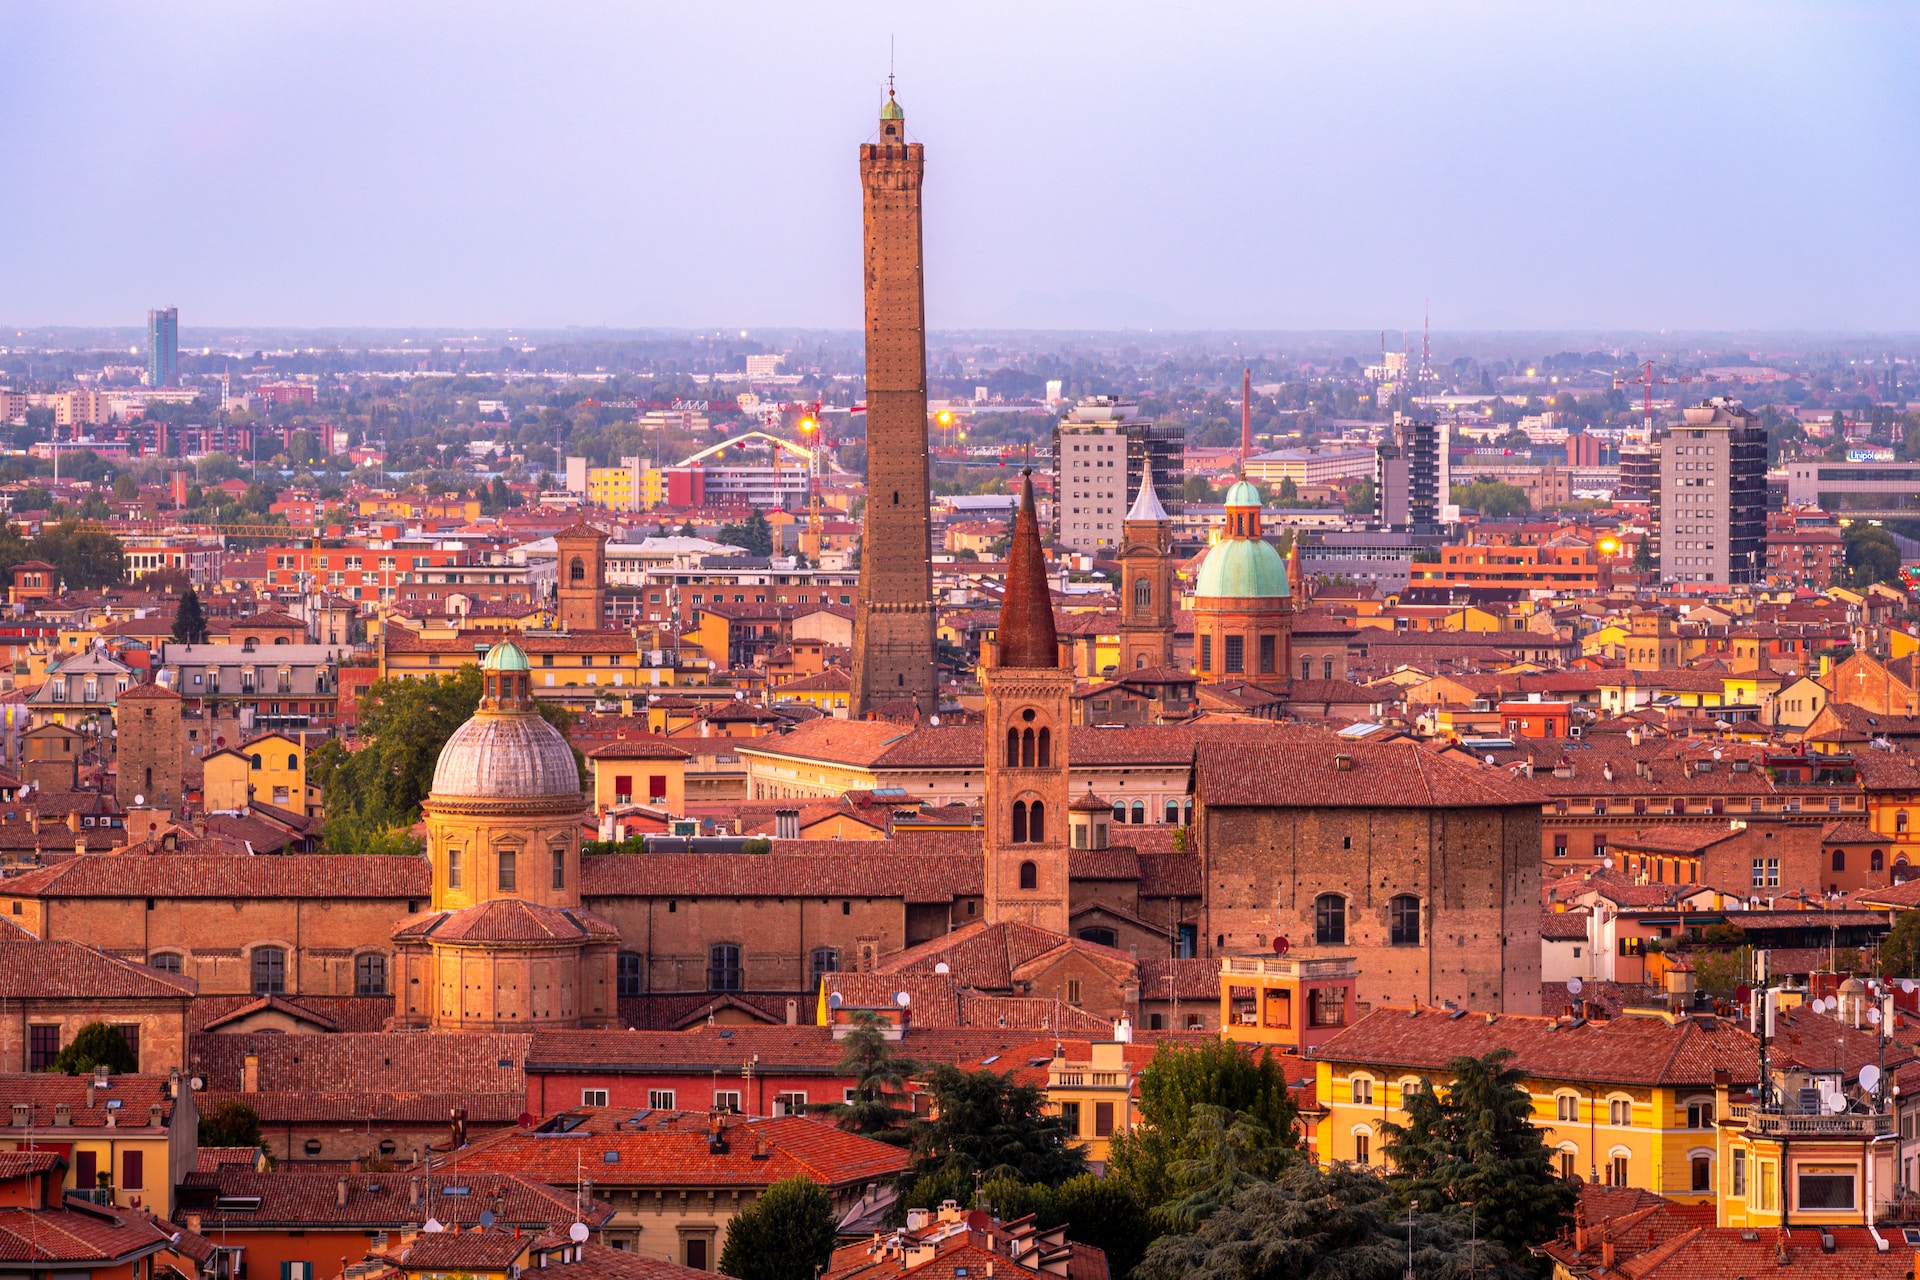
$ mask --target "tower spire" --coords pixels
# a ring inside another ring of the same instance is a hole
[[[1250,368],[1243,367],[1242,426],[1241,459],[1241,475],[1245,479],[1247,463],[1250,457],[1252,444],[1250,391]]]
[[[1015,517],[998,633],[997,667],[1050,670],[1059,666],[1058,643],[1044,557],[1039,534],[1031,468],[1023,470],[1020,507]]]
[[[1144,460],[1139,490],[1126,518],[1127,522],[1167,522],[1169,518],[1157,495],[1153,482],[1152,461],[1149,455]]]

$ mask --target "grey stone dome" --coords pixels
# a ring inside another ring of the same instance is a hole
[[[448,740],[438,758],[431,790],[431,797],[518,800],[564,800],[579,803],[582,794],[577,767],[570,747],[561,733],[536,714],[481,714],[464,723]]]

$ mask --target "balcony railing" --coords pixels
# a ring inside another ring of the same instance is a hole
[[[1751,1112],[1746,1119],[1749,1133],[1773,1136],[1791,1137],[1871,1137],[1891,1135],[1894,1131],[1894,1117],[1889,1114],[1810,1115]]]

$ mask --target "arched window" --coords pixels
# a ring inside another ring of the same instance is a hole
[[[1030,728],[1022,731],[1021,738],[1021,767],[1035,767],[1035,738],[1034,731]]]
[[[1175,825],[1179,823],[1179,805],[1177,801],[1167,800],[1164,807],[1164,824]]]
[[[577,556],[571,560],[569,571],[570,582],[577,583],[583,582],[585,578],[585,569],[583,559]]]
[[[297,753],[289,753],[287,759],[287,769],[290,771],[298,771],[299,767],[299,759]]]
[[[1318,945],[1346,945],[1346,901],[1341,895],[1329,893],[1320,895],[1315,901],[1315,940]]]
[[[252,771],[260,771],[263,767],[263,759],[260,754],[256,753],[250,756],[250,766]]]
[[[1576,1093],[1564,1092],[1556,1095],[1556,1122],[1569,1123],[1577,1122],[1579,1118],[1579,1097]]]
[[[1623,1127],[1632,1126],[1632,1103],[1630,1098],[1610,1098],[1608,1104],[1609,1121],[1611,1125]]]
[[[182,972],[182,959],[180,955],[175,953],[158,953],[149,956],[147,963],[149,967],[164,972],[178,974]]]
[[[1832,872],[1845,872],[1846,857],[1844,849],[1836,849],[1832,852]]]
[[[1709,1155],[1701,1153],[1690,1155],[1691,1189],[1696,1192],[1703,1192],[1712,1190],[1712,1180],[1711,1173],[1712,1161]]]
[[[1044,803],[1037,800],[1031,803],[1029,814],[1029,836],[1030,842],[1038,843],[1045,842]]]
[[[1019,743],[1020,737],[1018,729],[1010,727],[1007,732],[1005,763],[1007,767],[1019,767]]]
[[[1110,928],[1095,926],[1082,927],[1078,932],[1078,937],[1082,940],[1109,947],[1117,947],[1118,943],[1117,932]]]
[[[1897,833],[1905,833],[1908,829],[1908,815],[1906,811],[1902,810],[1895,813],[1895,828]]]
[[[1876,849],[1870,852],[1870,871],[1875,872],[1880,872],[1884,870],[1884,854],[1882,850]]]
[[[1036,762],[1038,767],[1047,768],[1051,766],[1050,753],[1050,728],[1043,727],[1038,730],[1037,741],[1037,753]]]
[[[1113,803],[1112,814],[1112,819],[1115,824],[1125,824],[1127,820],[1127,806],[1125,801],[1117,800]]]
[[[1032,890],[1037,889],[1037,865],[1031,861],[1023,861],[1020,865],[1018,875],[1019,888],[1023,890]]]
[[[644,991],[644,959],[640,954],[629,952],[621,952],[617,958],[617,995],[623,997],[643,995]]]
[[[1390,943],[1394,945],[1418,945],[1421,940],[1421,920],[1420,901],[1415,895],[1403,895],[1392,897],[1389,904]]]
[[[278,947],[262,946],[254,948],[252,955],[252,975],[253,993],[257,995],[278,994],[285,993],[286,953]]]
[[[713,991],[737,991],[743,989],[743,977],[740,961],[740,947],[736,944],[720,943],[709,948],[708,990]]]
[[[1027,806],[1025,801],[1015,801],[1012,810],[1012,820],[1011,843],[1022,843],[1027,842]]]
[[[1145,804],[1140,801],[1134,801],[1131,807],[1131,822],[1137,825],[1144,824],[1146,820]]]
[[[1137,579],[1134,585],[1134,609],[1137,615],[1146,613],[1151,609],[1152,599],[1152,593],[1151,580],[1144,576]]]
[[[387,965],[385,956],[377,953],[367,953],[355,957],[355,994],[362,996],[379,996],[387,994]]]

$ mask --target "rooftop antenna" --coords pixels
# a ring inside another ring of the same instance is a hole
[[[1250,394],[1250,368],[1243,366],[1242,427],[1241,456],[1241,469],[1242,479],[1246,478],[1247,464],[1251,454],[1252,434]]]
[[[889,41],[889,62],[888,93],[891,100],[895,94],[895,76],[894,72],[895,60],[895,37],[890,34]]]

